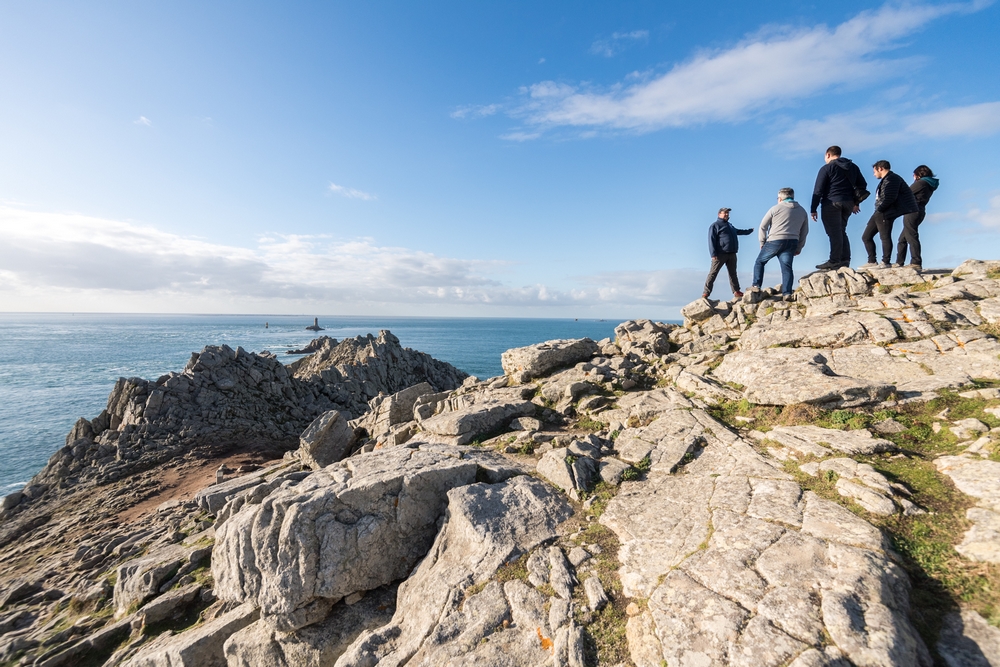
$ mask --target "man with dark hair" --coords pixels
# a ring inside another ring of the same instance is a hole
[[[875,211],[861,237],[868,255],[868,263],[861,268],[871,268],[878,267],[874,237],[877,231],[880,237],[882,248],[882,267],[890,267],[890,258],[893,249],[892,228],[895,219],[899,216],[917,212],[918,206],[913,193],[902,177],[892,172],[890,163],[884,159],[873,164],[873,174],[881,180],[876,191]]]
[[[735,228],[729,222],[731,208],[724,208],[719,209],[717,220],[710,226],[708,238],[710,255],[712,260],[711,267],[704,288],[702,298],[706,299],[710,296],[717,276],[724,264],[727,268],[730,284],[735,298],[741,298],[743,294],[740,289],[739,280],[737,274],[737,262],[738,242],[737,235],[746,235],[753,232],[753,228],[743,230]]]
[[[818,172],[811,204],[811,216],[814,221],[818,220],[817,210],[822,203],[822,220],[824,229],[830,240],[830,259],[815,268],[823,270],[849,266],[851,258],[850,245],[846,230],[850,215],[860,211],[855,194],[857,189],[866,189],[867,184],[859,168],[851,160],[842,157],[842,152],[840,146],[830,146],[825,152],[825,164]]]

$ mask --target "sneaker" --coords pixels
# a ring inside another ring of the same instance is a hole
[[[739,299],[743,298],[744,294],[740,291],[736,291],[735,293],[734,291],[734,297],[735,299]]]
[[[816,269],[821,270],[827,270],[834,269],[838,267],[838,263],[828,261],[821,264],[816,265]]]
[[[703,299],[708,300],[709,296],[710,296],[709,293],[705,292],[707,293],[703,293],[701,297]]]
[[[783,294],[782,296],[782,300],[786,302],[792,302],[796,300],[795,294],[791,293],[793,294]]]
[[[880,265],[877,262],[871,261],[858,267],[860,269],[866,269],[879,268]]]
[[[752,285],[747,291],[751,293],[756,293],[761,291],[761,287],[754,285]]]
[[[918,271],[922,271],[922,265],[920,264],[911,264],[913,263],[906,265],[905,268],[910,268]]]
[[[883,261],[879,265],[880,268],[886,269],[893,268],[893,266],[891,263]]]

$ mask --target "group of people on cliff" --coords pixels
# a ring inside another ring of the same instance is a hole
[[[782,274],[781,291],[786,301],[793,298],[793,258],[802,252],[809,230],[809,219],[821,220],[830,242],[830,258],[815,268],[822,270],[831,270],[851,265],[851,251],[846,228],[851,215],[860,213],[860,204],[870,196],[867,182],[856,164],[843,156],[840,146],[831,146],[825,152],[825,164],[818,171],[809,214],[795,199],[793,188],[780,188],[776,202],[763,217],[758,233],[760,251],[754,263],[752,291],[762,287],[764,268],[768,261],[777,257]],[[902,217],[903,227],[896,245],[896,265],[922,270],[922,262],[919,227],[925,216],[925,207],[940,183],[927,165],[919,165],[913,172],[913,183],[908,186],[903,178],[892,171],[888,160],[879,160],[872,166],[874,176],[879,180],[875,198],[875,210],[862,234],[862,241],[869,259],[861,268],[889,267],[893,248],[892,231],[895,220]],[[723,265],[727,268],[731,287],[736,298],[743,297],[737,274],[738,236],[751,234],[755,229],[737,229],[729,222],[731,208],[719,209],[718,218],[709,228],[709,249],[712,262],[702,296],[708,299]],[[876,233],[881,242],[881,260],[877,260]],[[908,252],[911,264],[905,264]]]

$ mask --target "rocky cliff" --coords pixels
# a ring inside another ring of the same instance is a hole
[[[317,354],[294,364],[288,382],[352,383],[353,410],[345,415],[309,391],[296,453],[159,505],[144,499],[172,471],[195,471],[199,458],[175,457],[84,493],[68,482],[62,494],[9,507],[2,516],[0,660],[9,664],[204,665],[573,665],[953,666],[1000,664],[1000,347],[1000,262],[969,262],[950,272],[843,269],[806,275],[791,303],[769,289],[730,303],[699,300],[685,307],[683,326],[640,320],[621,324],[613,341],[556,340],[503,353],[504,376],[444,387],[427,360],[399,357],[385,368],[365,364],[396,349],[387,335],[338,346],[321,338]]]

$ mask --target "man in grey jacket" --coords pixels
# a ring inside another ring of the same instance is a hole
[[[769,210],[763,217],[759,231],[759,238],[761,249],[754,266],[752,291],[759,291],[763,282],[764,267],[769,260],[777,255],[782,275],[782,292],[786,300],[791,300],[793,291],[793,276],[792,267],[793,257],[800,254],[805,245],[808,232],[808,214],[794,199],[794,190],[790,188],[782,188],[778,194],[778,203]]]

